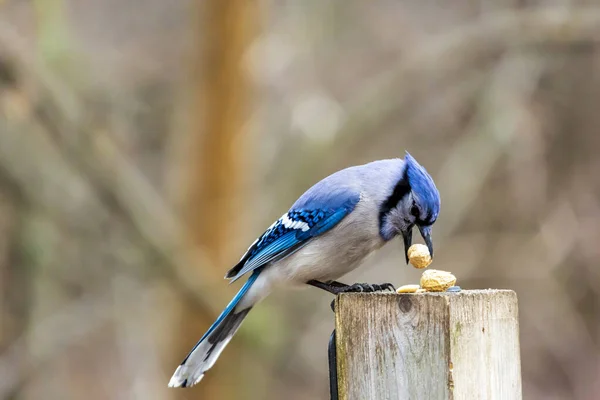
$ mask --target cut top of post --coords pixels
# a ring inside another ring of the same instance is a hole
[[[456,293],[425,293],[417,294],[355,293],[341,294],[336,301],[336,337],[339,399],[521,399],[521,382],[517,295],[512,290],[466,290]]]

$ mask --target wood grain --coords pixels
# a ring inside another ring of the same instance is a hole
[[[521,399],[521,384],[517,297],[514,291],[506,290],[478,290],[455,293],[393,294],[341,294],[336,301],[336,317],[339,399],[358,399]]]

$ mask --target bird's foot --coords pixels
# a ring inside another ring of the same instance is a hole
[[[390,290],[395,292],[395,287],[390,283],[376,284],[360,283],[356,283],[352,285],[347,285],[340,282],[335,281],[331,281],[323,282],[315,280],[309,280],[307,284],[327,291],[332,294],[337,295],[341,293],[360,292],[366,293]]]
[[[369,293],[389,290],[395,292],[395,287],[390,283],[376,284],[360,283],[356,283],[352,285],[348,285],[335,281],[331,281],[323,282],[315,280],[310,280],[306,284],[325,290],[333,295],[337,295],[341,293],[357,293],[355,292]],[[335,313],[335,299],[331,304],[331,308]]]
[[[350,285],[340,289],[338,293],[353,293],[357,292],[368,293],[383,291],[388,291],[386,290],[394,291],[396,290],[394,286],[390,283],[375,284],[363,283],[357,283]]]
[[[351,285],[347,285],[344,287],[337,288],[336,295],[342,293],[371,293],[385,291],[389,290],[390,291],[395,292],[396,288],[390,283],[375,284],[363,283],[356,283]],[[330,307],[335,314],[335,299],[331,301]]]

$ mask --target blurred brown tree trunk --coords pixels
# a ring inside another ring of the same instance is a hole
[[[214,290],[231,290],[222,279],[229,264],[236,258],[232,256],[231,238],[240,222],[236,205],[242,196],[240,192],[243,172],[244,146],[243,133],[249,114],[250,81],[244,63],[244,57],[255,36],[258,16],[258,5],[256,1],[242,0],[229,1],[215,0],[198,0],[196,4],[196,25],[193,37],[199,43],[192,64],[191,89],[188,95],[190,107],[187,111],[188,130],[183,139],[187,146],[186,152],[187,156],[183,164],[184,182],[183,216],[190,229],[191,243],[202,248],[215,268],[206,272],[218,282],[223,281],[222,287]],[[240,355],[232,342],[209,374],[195,390],[201,392],[200,398],[212,399],[245,398],[238,379],[241,375]],[[215,319],[216,315],[199,315],[198,312],[184,306],[181,314],[180,329],[178,333],[178,354],[183,356]],[[200,265],[190,265],[189,268],[205,268]]]
[[[203,46],[195,64],[195,92],[192,104],[191,134],[192,157],[189,161],[188,186],[186,212],[196,243],[204,247],[215,264],[222,264],[230,260],[226,257],[230,250],[228,237],[234,229],[234,200],[239,197],[244,150],[242,137],[244,126],[248,120],[249,80],[242,60],[252,40],[256,15],[256,2],[245,0],[223,2],[219,0],[202,0],[198,4],[204,11],[198,34]],[[218,275],[222,276],[224,271],[219,267]]]

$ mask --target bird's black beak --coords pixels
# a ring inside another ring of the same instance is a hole
[[[431,226],[419,226],[419,230],[428,248],[431,257],[433,258],[434,253],[432,240],[431,239]]]
[[[407,265],[409,263],[408,250],[410,247],[412,243],[412,225],[406,232],[402,232],[405,248],[405,253],[406,261]]]

